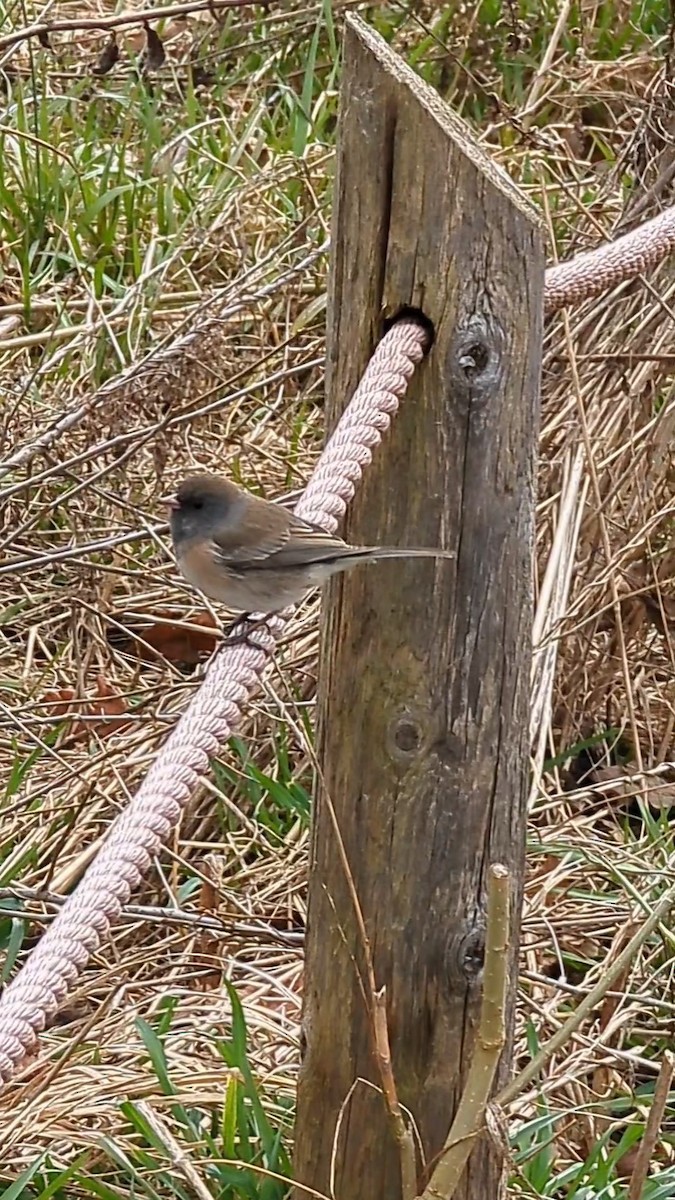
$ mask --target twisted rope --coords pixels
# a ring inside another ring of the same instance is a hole
[[[653,269],[675,249],[675,207],[671,207],[632,231],[614,241],[578,255],[574,258],[547,270],[545,278],[545,313],[550,314],[567,305],[576,305],[640,274],[646,274]]]
[[[240,722],[243,708],[256,685],[287,617],[273,617],[255,636],[259,646],[225,646],[214,659],[199,690],[155,760],[134,798],[114,823],[99,854],[0,1000],[0,1083],[7,1083],[23,1059],[35,1049],[39,1033],[55,1014],[92,955],[108,935],[111,926],[151,865],[151,861],[174,829],[200,778],[208,772],[210,759]],[[328,444],[296,509],[300,516],[333,531],[404,396],[416,366],[422,361],[429,339],[422,326],[408,319],[396,323],[380,342],[351,401]]]

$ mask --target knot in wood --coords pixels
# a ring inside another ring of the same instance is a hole
[[[477,340],[472,343],[465,348],[459,360],[459,365],[469,378],[475,377],[486,369],[489,361],[489,350],[485,343]]]
[[[473,403],[495,388],[500,380],[503,367],[503,333],[497,320],[474,314],[456,332],[452,346],[450,367],[454,392],[464,396]]]
[[[422,723],[409,711],[407,710],[399,713],[391,723],[389,729],[389,737],[390,751],[394,757],[400,761],[409,761],[415,758],[421,751],[425,742],[424,729]]]
[[[451,987],[459,987],[474,986],[479,982],[484,964],[485,946],[485,925],[481,923],[451,937],[448,944],[447,957],[447,966]]]
[[[420,731],[416,724],[410,720],[403,720],[398,723],[394,736],[397,747],[401,752],[408,753],[413,753],[418,749],[421,741]]]

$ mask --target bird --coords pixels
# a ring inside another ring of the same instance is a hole
[[[452,552],[440,549],[352,546],[318,526],[305,521],[279,502],[262,499],[227,479],[207,472],[186,477],[174,495],[164,498],[170,509],[170,530],[176,560],[184,578],[205,595],[248,617],[252,614],[270,615],[300,602],[311,591],[321,587],[331,576],[362,564],[389,558],[455,558]]]

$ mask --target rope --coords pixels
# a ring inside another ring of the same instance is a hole
[[[650,272],[675,249],[675,207],[671,207],[618,239],[581,254],[570,260],[547,270],[545,278],[545,313],[550,314],[567,305],[577,305],[610,289],[620,283]]]
[[[39,1032],[48,1025],[144,875],[163,842],[169,837],[200,778],[207,773],[210,758],[240,723],[243,708],[252,693],[287,617],[275,617],[256,633],[257,647],[242,646],[224,647],[212,663],[200,689],[156,759],[136,795],[115,822],[99,854],[15,978],[0,997],[0,1085],[9,1081],[25,1057],[35,1050]],[[427,347],[427,334],[420,325],[408,319],[396,323],[380,342],[352,400],[335,430],[297,507],[298,515],[334,531],[406,391],[409,382]],[[621,238],[553,268],[546,272],[545,311],[551,313],[569,304],[576,304],[653,268],[675,248],[675,206]]]
[[[243,708],[254,689],[287,617],[272,618],[254,634],[258,646],[224,646],[214,659],[198,692],[173,731],[126,810],[116,819],[100,852],[33,951],[19,973],[0,998],[0,1083],[7,1083],[25,1057],[35,1050],[39,1034],[53,1017],[143,877],[160,848],[175,827],[200,778],[208,772],[210,759],[240,722]],[[396,323],[380,342],[349,405],[334,432],[296,509],[300,516],[334,531],[376,447],[380,443],[428,346],[428,335],[420,324],[406,318]]]

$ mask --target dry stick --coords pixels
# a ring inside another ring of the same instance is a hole
[[[531,1061],[496,1097],[496,1102],[502,1107],[510,1103],[534,1080],[551,1057],[568,1042],[571,1036],[604,997],[615,981],[631,962],[634,956],[651,934],[656,930],[675,902],[675,886],[672,886],[665,894],[650,916],[638,930],[612,964],[604,967],[602,977],[581,1002],[575,1011],[534,1057]]]
[[[450,1200],[458,1186],[476,1139],[484,1128],[486,1111],[497,1067],[505,1042],[505,1012],[507,981],[507,957],[510,915],[509,872],[503,864],[493,864],[488,873],[487,923],[483,991],[479,1028],[468,1074],[460,1103],[438,1163],[419,1200]]]
[[[670,1051],[665,1051],[655,1086],[653,1099],[645,1129],[629,1184],[628,1200],[641,1200],[642,1196],[668,1097],[675,1067],[675,1057]]]
[[[95,322],[74,324],[55,328],[45,328],[38,332],[0,339],[0,353],[5,354],[21,349],[75,339],[79,337],[85,340],[101,333],[106,327],[114,329],[125,328],[127,323],[126,314],[122,313],[105,321],[99,319]]]
[[[212,1194],[196,1168],[192,1157],[176,1139],[168,1126],[145,1099],[137,1099],[134,1106],[140,1112],[159,1143],[165,1150],[169,1160],[172,1171],[180,1177],[182,1175],[194,1195],[200,1200],[213,1200]]]
[[[119,546],[147,539],[149,533],[165,533],[167,528],[166,523],[161,523],[144,529],[127,532],[61,550],[56,550],[42,555],[28,556],[26,558],[13,560],[0,566],[0,576],[7,574],[11,575],[27,568],[34,569],[43,566],[80,558],[86,553],[96,553],[108,551]]]
[[[594,496],[607,569],[611,570],[613,563],[613,558],[607,523],[604,514],[602,494],[592,446],[590,433],[574,351],[569,315],[566,311],[562,316],[573,392],[580,424],[588,474]],[[643,769],[631,674],[629,664],[621,610],[621,604],[615,574],[612,570],[610,587],[616,628],[620,645],[622,667],[631,727],[639,771]]]
[[[571,8],[571,0],[562,0],[558,17],[545,53],[541,63],[535,74],[524,108],[520,123],[522,129],[526,130],[531,126],[546,79],[549,72],[561,37],[568,19]]]
[[[402,1200],[414,1200],[417,1194],[415,1146],[412,1131],[404,1119],[397,1093],[392,1066],[386,1014],[386,989],[384,986],[373,994],[373,1020],[376,1051],[385,1101],[399,1148],[401,1164],[401,1186]]]
[[[203,292],[194,290],[179,291],[158,295],[154,301],[157,311],[182,305],[195,305],[204,301]],[[64,308],[63,302],[55,298],[44,297],[42,298],[31,298],[30,306],[32,312],[55,312],[59,314]],[[23,315],[25,311],[25,304],[21,302],[0,304],[0,320],[11,315]],[[87,312],[91,305],[90,299],[69,299],[66,307],[68,312]],[[99,310],[114,309],[119,302],[118,297],[99,297],[96,302]],[[1,342],[0,346],[4,349],[7,343]]]
[[[202,930],[212,934],[214,938],[245,937],[263,942],[272,942],[288,949],[301,951],[303,935],[283,932],[268,926],[233,921],[228,924],[217,918],[159,908],[155,910],[142,906],[126,905],[122,907],[121,920],[156,924],[164,926]],[[0,917],[23,919],[46,927],[55,920],[56,914],[37,913],[31,908],[21,908],[14,905],[10,908],[4,908],[0,900]],[[65,902],[64,896],[61,903]]]
[[[192,0],[186,3],[124,12],[108,17],[66,19],[36,23],[23,27],[0,39],[0,51],[32,37],[59,32],[90,30],[105,30],[119,28],[125,26],[142,24],[150,20],[154,22],[167,18],[188,15],[194,12],[220,10],[239,7],[252,6],[262,0]]]
[[[373,957],[364,917],[334,805],[324,784],[323,801],[326,806],[336,840],[338,852],[355,917],[366,967],[367,987],[359,977],[359,985],[372,1023],[371,1028],[374,1042],[375,1054],[382,1085],[382,1092],[395,1139],[398,1145],[401,1165],[401,1186],[402,1200],[414,1200],[417,1195],[415,1143],[411,1129],[406,1124],[398,1097],[392,1066],[386,1011],[386,988],[377,989]]]

